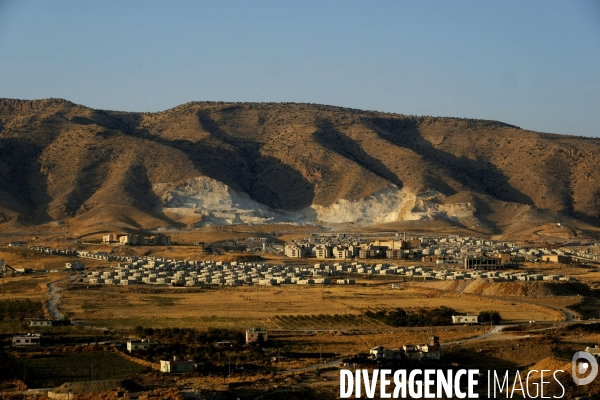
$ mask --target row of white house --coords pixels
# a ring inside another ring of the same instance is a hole
[[[330,276],[340,276],[353,274],[401,276],[409,279],[413,277],[422,280],[462,280],[479,278],[512,281],[573,281],[575,278],[558,275],[532,274],[525,272],[493,271],[450,271],[443,269],[437,270],[427,267],[410,266],[408,267],[384,264],[368,265],[357,263],[316,264],[312,266],[286,266],[239,262],[186,261],[149,257],[121,257],[128,260],[108,270],[90,272],[83,281],[90,284],[123,285],[148,284],[193,286],[216,285],[243,285],[318,284],[355,284],[354,279],[331,279]]]

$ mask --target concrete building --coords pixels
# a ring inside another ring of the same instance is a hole
[[[408,360],[439,360],[441,357],[441,347],[438,336],[433,336],[429,338],[428,343],[416,345],[408,344],[403,345],[401,349],[385,349],[384,346],[378,346],[370,349],[369,353],[371,358],[376,359],[387,359],[387,360],[404,358]]]
[[[452,316],[452,323],[455,324],[475,324],[479,323],[478,318],[478,316],[470,315],[458,315],[456,316]]]
[[[572,257],[570,256],[561,255],[553,254],[545,254],[541,256],[541,261],[544,262],[548,262],[561,263],[568,264],[572,263]]]
[[[466,257],[464,260],[464,269],[486,270],[490,270],[503,269],[502,264],[502,259],[493,257]]]
[[[404,251],[401,249],[390,249],[386,250],[386,258],[391,259],[402,259],[404,254]]]
[[[255,327],[250,329],[246,331],[246,342],[247,344],[259,341],[259,340],[264,341],[268,340],[268,334],[266,329],[262,329],[258,327]]]
[[[106,244],[111,244],[118,243],[119,241],[119,237],[115,234],[109,234],[103,236],[103,243]]]
[[[313,248],[313,253],[315,257],[316,258],[321,259],[330,258],[331,256],[331,248],[328,246],[323,245],[318,247]]]
[[[150,340],[143,339],[141,340],[127,340],[126,344],[127,350],[127,351],[131,353],[135,351],[144,350],[146,350],[152,346],[154,346],[158,345],[158,342]]]
[[[30,326],[37,327],[46,327],[53,326],[53,320],[47,319],[31,319],[30,322]]]
[[[195,360],[181,360],[175,355],[172,360],[160,360],[160,371],[164,373],[182,373],[193,372],[195,365]]]
[[[146,245],[162,245],[164,246],[171,245],[171,237],[166,235],[159,234],[148,237],[144,237],[143,240],[143,244]]]
[[[65,269],[69,271],[81,271],[85,270],[85,264],[82,262],[67,262],[69,263],[65,263]]]
[[[377,346],[375,347],[370,349],[369,352],[371,358],[377,359],[384,358],[384,350],[385,350],[384,346]]]
[[[146,237],[142,235],[127,234],[119,236],[119,243],[125,245],[171,245],[171,237],[166,235],[158,234]]]
[[[126,234],[128,235],[123,235],[119,237],[119,243],[125,245],[139,245],[143,244],[143,240],[144,240],[142,235],[134,235]]]
[[[378,253],[378,251],[374,249],[370,248],[361,248],[359,251],[359,258],[364,259],[369,258],[373,258],[377,257]]]
[[[306,256],[306,249],[303,247],[293,244],[291,245],[286,245],[284,250],[287,257],[296,258],[302,258]]]
[[[333,250],[333,255],[335,259],[342,260],[348,259],[352,258],[352,253],[348,250],[350,249],[340,246],[336,246]]]
[[[13,336],[12,343],[13,346],[39,346],[41,343],[42,334],[33,334],[29,333],[26,335],[17,335]]]
[[[600,345],[597,344],[593,346],[595,347],[586,347],[585,351],[595,357],[600,357]]]

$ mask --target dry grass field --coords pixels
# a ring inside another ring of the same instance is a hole
[[[341,287],[335,286],[312,286],[246,287],[194,290],[181,288],[161,289],[147,286],[131,287],[104,287],[73,285],[63,292],[58,308],[71,318],[84,320],[91,324],[112,327],[134,327],[138,325],[157,327],[189,327],[198,328],[219,327],[235,329],[244,329],[251,326],[262,326],[272,329],[353,329],[384,330],[389,328],[361,315],[368,310],[448,306],[460,312],[476,314],[483,310],[497,309],[505,320],[513,321],[544,320],[561,320],[562,313],[542,306],[480,296],[413,287],[402,290],[392,290],[388,284],[373,284]],[[304,325],[297,323],[303,319],[295,318],[294,326],[288,326],[275,316],[309,316],[318,314],[356,316],[349,321],[315,321],[307,318]]]
[[[33,274],[20,276],[0,278],[0,299],[5,300],[22,300],[29,299],[33,301],[44,301],[49,298],[47,286],[48,282],[55,282],[66,279],[68,275],[64,273],[55,273],[53,274]]]
[[[81,260],[74,256],[50,255],[42,255],[38,252],[24,248],[2,246],[4,247],[0,247],[0,259],[4,259],[7,264],[14,268],[30,268],[34,270],[56,269],[63,270],[66,262],[81,261]],[[92,266],[101,264],[97,261],[90,260],[86,263]]]

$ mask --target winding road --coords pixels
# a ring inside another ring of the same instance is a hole
[[[57,282],[49,282],[47,285],[49,293],[51,297],[46,304],[48,311],[53,318],[53,319],[58,320],[63,319],[63,315],[59,312],[56,306],[59,299],[59,296],[54,285]]]

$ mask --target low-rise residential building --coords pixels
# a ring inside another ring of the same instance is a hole
[[[85,270],[85,264],[82,262],[69,262],[65,263],[65,269],[71,271],[81,271]]]
[[[143,235],[129,234],[119,236],[119,242],[120,244],[136,246],[137,245],[171,245],[171,237],[166,235],[158,234],[147,237]]]
[[[377,346],[375,347],[370,349],[369,351],[370,357],[376,359],[383,358],[384,356],[384,346]]]
[[[369,350],[370,357],[376,359],[385,359],[387,360],[404,358],[408,360],[439,360],[441,357],[441,348],[438,336],[433,336],[429,338],[428,343],[415,345],[411,344],[405,344],[399,349],[387,349],[382,346],[378,346]]]
[[[258,327],[255,327],[250,329],[246,331],[246,344],[260,341],[264,341],[268,340],[268,333],[266,329],[262,329]]]
[[[175,355],[172,360],[160,360],[160,371],[166,373],[182,373],[193,372],[195,365],[195,360],[181,360]]]
[[[568,264],[572,263],[572,257],[570,256],[554,254],[545,254],[541,256],[541,261],[544,262],[552,262],[559,263]]]
[[[17,335],[13,336],[12,343],[13,346],[39,346],[41,343],[42,334],[35,334],[29,333],[25,335]]]
[[[452,323],[455,324],[475,324],[479,323],[478,316],[474,315],[459,315],[455,316],[452,316]]]
[[[154,346],[158,345],[158,342],[151,340],[143,339],[141,340],[128,340],[126,341],[126,345],[127,351],[131,353],[135,351],[146,350],[151,347]]]
[[[53,326],[53,320],[47,319],[31,319],[30,322],[30,326],[37,327],[44,327]]]
[[[464,260],[464,268],[466,269],[485,270],[489,270],[502,269],[502,259],[495,257],[466,257]]]

